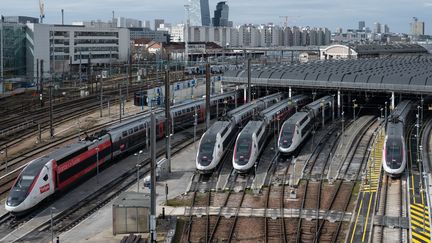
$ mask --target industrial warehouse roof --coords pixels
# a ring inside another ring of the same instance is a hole
[[[415,44],[387,44],[383,45],[375,44],[359,44],[357,45],[349,45],[350,49],[351,48],[359,54],[363,54],[382,53],[380,54],[386,53],[390,54],[391,53],[427,53],[427,50],[423,47],[419,45]]]
[[[329,60],[293,65],[284,65],[262,66],[252,68],[251,73],[251,80],[253,85],[260,85],[280,87],[290,87],[317,88],[380,91],[395,91],[407,93],[427,93],[432,94],[432,55],[418,55],[416,56],[410,56],[390,57],[378,59]],[[232,70],[225,74],[224,81],[232,83],[247,83],[247,70]]]

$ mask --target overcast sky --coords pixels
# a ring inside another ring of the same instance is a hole
[[[426,34],[432,34],[432,0],[296,0],[229,0],[230,12],[230,19],[234,21],[235,25],[247,23],[259,24],[271,22],[282,25],[285,21],[278,16],[288,15],[297,17],[289,19],[288,25],[327,27],[334,31],[337,27],[341,27],[345,30],[349,28],[357,28],[359,20],[365,20],[367,25],[373,30],[373,23],[378,22],[389,25],[391,32],[409,32],[409,24],[414,16],[425,22]],[[50,0],[45,0],[46,10],[46,16],[45,23],[61,23],[61,8],[65,9],[65,22],[100,19],[104,20],[111,19],[113,9],[116,16],[135,18],[142,20],[152,20],[156,18],[162,18],[171,23],[182,23],[184,18],[184,5],[187,0]],[[18,15],[39,16],[38,0],[0,0],[0,15]],[[218,0],[210,0],[210,11],[212,16]]]

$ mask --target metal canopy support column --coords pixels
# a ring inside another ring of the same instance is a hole
[[[340,90],[338,90],[337,95],[337,99],[338,113],[338,117],[342,116],[341,115],[341,94]]]
[[[171,101],[170,96],[170,86],[169,69],[167,69],[165,73],[165,118],[166,116],[165,125],[166,145],[166,155],[168,166],[168,172],[171,173],[171,128],[170,130],[171,120],[170,105]]]
[[[151,149],[151,171],[150,169],[151,175],[151,200],[150,225],[151,243],[157,242],[156,241],[156,187],[156,172],[155,174],[156,166],[156,121],[154,112],[152,112],[151,115],[151,127],[150,131],[151,135],[151,143],[150,141]]]
[[[247,73],[248,85],[247,89],[248,87],[247,96],[247,103],[251,102],[251,59],[249,58],[247,62]]]

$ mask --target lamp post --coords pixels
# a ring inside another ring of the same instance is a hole
[[[345,123],[344,116],[344,112],[343,109],[341,114],[342,116],[342,135],[344,132],[344,121]]]
[[[355,111],[357,106],[356,101],[356,99],[354,99],[352,100],[353,104],[353,119],[355,122],[356,118],[356,112]]]
[[[381,106],[380,111],[380,117],[382,120],[383,116],[383,108]]]
[[[136,166],[137,170],[137,192],[139,192],[139,182],[140,166],[140,159],[139,161],[140,156],[143,152],[141,149],[139,152],[134,154],[134,156],[137,156],[137,162]]]
[[[387,126],[387,106],[388,102],[386,100],[385,105],[385,129]]]
[[[50,225],[51,235],[52,241],[50,242],[54,242],[54,238],[53,223],[53,210],[57,209],[54,207],[50,207]]]

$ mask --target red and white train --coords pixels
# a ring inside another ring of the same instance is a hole
[[[150,126],[150,115],[146,115],[128,120],[100,132],[91,137],[79,142],[59,148],[49,154],[29,162],[17,178],[11,190],[5,203],[6,210],[13,213],[23,213],[30,210],[42,201],[59,191],[69,187],[89,173],[95,170],[97,166],[101,166],[111,161],[121,155],[129,153],[139,148],[145,146]],[[175,130],[180,130],[192,126],[194,122],[195,108],[197,111],[197,121],[202,123],[205,119],[205,99],[200,99],[195,101],[173,106],[171,110],[172,123]],[[220,115],[227,109],[233,108],[233,104],[242,101],[242,92],[238,90],[211,97],[211,113],[215,115],[217,109]],[[157,128],[156,133],[157,139],[162,139],[165,135],[165,116],[163,111],[159,110],[156,113],[156,124]]]

